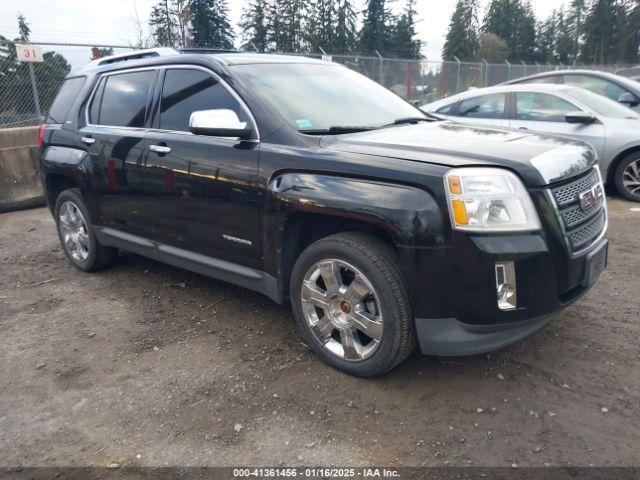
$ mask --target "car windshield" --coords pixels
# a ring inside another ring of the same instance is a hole
[[[632,110],[617,102],[605,97],[583,89],[576,88],[574,89],[566,90],[566,95],[580,102],[592,110],[596,113],[605,117],[618,118],[625,118],[640,119],[640,115]]]
[[[304,133],[329,133],[336,134],[371,129],[395,123],[408,123],[412,121],[431,120],[423,112],[380,85],[362,75],[339,65],[325,64],[254,64],[232,66],[237,76],[253,90],[257,91],[293,128]]]

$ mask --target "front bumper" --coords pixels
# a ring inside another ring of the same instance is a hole
[[[478,354],[498,349],[525,338],[548,323],[557,312],[575,301],[587,292],[595,282],[604,265],[597,265],[593,256],[598,252],[605,252],[598,257],[606,262],[607,240],[603,239],[592,245],[586,253],[576,258],[569,258],[558,250],[549,246],[543,237],[524,235],[507,239],[494,237],[466,238],[466,248],[450,250],[439,257],[447,257],[452,275],[441,275],[439,289],[448,290],[448,294],[442,291],[436,296],[419,291],[414,292],[415,316],[415,328],[422,353],[441,356],[458,356]],[[494,271],[495,261],[513,260],[516,267],[518,291],[518,308],[512,311],[501,311],[497,306]],[[435,286],[435,282],[421,282],[421,285]]]

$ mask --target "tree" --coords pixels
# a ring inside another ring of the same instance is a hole
[[[508,59],[514,61],[531,61],[535,59],[535,18],[530,5],[527,0],[491,0],[485,16],[482,29],[483,33],[492,33],[504,40],[508,47]]]
[[[502,63],[506,60],[509,53],[509,49],[505,40],[492,33],[482,33],[479,38],[479,46],[477,52],[477,56],[479,59],[483,59],[490,63]]]
[[[160,2],[152,7],[149,19],[149,23],[151,30],[151,34],[157,46],[175,46],[175,35],[176,23],[169,5],[169,0],[161,0]]]
[[[572,50],[571,59],[574,65],[577,61],[580,47],[583,30],[583,24],[586,13],[586,9],[585,0],[572,0],[569,9],[567,21],[567,29],[571,36],[572,42]]]
[[[383,52],[386,50],[386,46],[389,39],[389,23],[391,15],[386,5],[385,0],[368,0],[363,23],[360,33],[359,45],[362,52],[371,53],[376,51]]]
[[[356,48],[357,34],[357,15],[351,0],[336,0],[336,18],[333,43],[332,48],[332,52],[339,52],[350,53]]]
[[[634,0],[630,7],[629,12],[626,18],[626,22],[624,34],[624,61],[627,63],[636,63],[639,61],[640,39],[640,0]]]
[[[470,60],[474,58],[479,45],[478,42],[478,21],[477,16],[478,0],[458,0],[456,7],[451,19],[442,54],[443,60],[452,60],[456,57],[462,60]]]
[[[242,49],[255,49],[260,52],[264,52],[268,50],[269,44],[269,34],[267,20],[267,5],[266,0],[251,0],[245,8],[243,12],[241,21],[239,25],[242,31]]]
[[[22,13],[18,13],[18,23],[19,37],[17,40],[25,42],[29,40],[31,30],[27,22],[25,17]]]
[[[550,63],[555,62],[556,39],[557,35],[556,24],[556,12],[554,11],[546,20],[538,22],[536,26],[536,56],[538,60],[544,63]]]
[[[334,51],[334,39],[335,35],[334,30],[337,17],[336,6],[332,0],[314,0],[310,5],[307,13],[306,40],[307,45],[310,51],[317,52],[321,49],[330,51]]]
[[[414,0],[407,0],[404,12],[395,19],[390,29],[390,43],[389,47],[385,49],[386,53],[402,58],[420,58],[420,49],[421,45],[420,41],[415,39],[416,34],[415,30],[416,16],[416,12],[414,8]]]
[[[194,46],[198,46],[212,48],[229,50],[233,48],[234,42],[234,34],[229,21],[229,17],[228,8],[226,0],[190,0],[188,6],[190,11],[193,42]]]
[[[622,24],[624,20],[625,12],[623,6],[616,0],[594,0],[589,9],[583,26],[584,37],[580,57],[583,62],[597,64],[614,63],[619,60],[619,52],[622,42]]]
[[[564,64],[569,63],[572,57],[573,45],[573,41],[566,14],[565,13],[563,5],[558,11],[556,18],[556,30],[557,34],[556,39],[556,62],[560,62]]]

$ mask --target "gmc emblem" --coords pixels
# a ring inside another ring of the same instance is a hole
[[[591,209],[601,201],[604,195],[603,190],[601,184],[597,184],[590,189],[579,194],[578,197],[580,202],[580,206],[583,211],[586,211]]]

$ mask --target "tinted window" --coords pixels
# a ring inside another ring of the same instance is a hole
[[[169,69],[166,73],[163,89],[161,103],[160,123],[159,128],[163,129],[181,131],[188,131],[189,120],[191,113],[198,110],[219,109],[229,109],[235,111],[241,122],[250,122],[247,114],[230,92],[211,75],[201,71],[184,69]]]
[[[64,123],[68,115],[72,105],[85,81],[85,77],[77,77],[65,81],[59,91],[53,103],[50,108],[47,118],[47,123]]]
[[[555,96],[547,94],[530,92],[520,92],[516,94],[516,107],[517,119],[521,120],[540,121],[547,121],[564,122],[566,113],[581,110],[572,104]]]
[[[492,94],[488,95],[484,95],[464,100],[460,103],[457,115],[470,118],[504,118],[505,111],[506,95],[504,94]]]
[[[91,104],[89,110],[89,123],[98,124],[99,112],[105,82],[106,78],[102,78],[99,84],[91,101]]]
[[[150,70],[112,75],[106,77],[97,123],[101,125],[136,127],[144,127],[145,113],[154,72]]]
[[[585,75],[564,75],[564,83],[570,85],[579,87],[607,97],[613,100],[617,101],[617,100],[621,93],[626,92],[626,90],[614,83],[610,81],[596,77]]]

